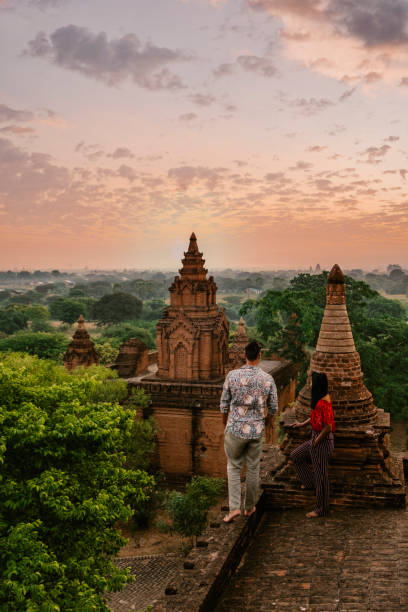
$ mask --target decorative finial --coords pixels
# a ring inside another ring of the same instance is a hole
[[[78,317],[77,323],[78,321],[78,329],[84,329],[85,327],[85,320],[82,314]]]
[[[193,232],[190,237],[190,241],[188,251],[188,253],[192,253],[196,254],[200,251],[198,251],[197,239],[195,233]]]

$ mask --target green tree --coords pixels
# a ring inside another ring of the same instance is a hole
[[[135,416],[130,435],[124,448],[126,459],[126,465],[129,469],[138,470],[136,469],[149,470],[156,444],[156,440],[158,429],[155,419],[151,416],[147,418],[143,418],[143,411],[149,406],[150,398],[143,389],[133,389],[130,395],[126,401],[125,406],[130,409]],[[163,494],[156,488],[152,486],[149,490],[149,497],[143,502],[136,500],[128,499],[133,511],[132,519],[134,527],[139,528],[146,528],[152,521],[162,501]]]
[[[136,419],[133,424],[132,431],[125,448],[125,452],[127,459],[126,463],[129,468],[134,469],[142,469],[146,470],[149,468],[151,459],[155,446],[155,441],[157,433],[157,426],[155,421],[151,416],[147,419]],[[133,411],[136,415],[148,406],[150,402],[150,398],[143,389],[133,389],[125,405]]]
[[[77,298],[78,297],[85,297],[85,292],[83,288],[81,287],[74,287],[70,289],[69,293],[69,297]]]
[[[151,299],[153,300],[143,302],[142,319],[149,321],[156,321],[161,318],[163,310],[166,306],[165,302],[160,299]]]
[[[59,320],[71,324],[75,322],[81,314],[86,318],[88,318],[88,308],[84,301],[77,299],[58,297],[52,301],[49,306],[50,313],[53,319]]]
[[[346,276],[347,308],[357,349],[360,353],[366,383],[379,407],[391,411],[395,416],[405,413],[408,420],[408,382],[405,375],[408,365],[408,327],[406,323],[406,313],[399,303],[384,298],[362,281],[358,281]],[[296,361],[301,367],[298,389],[304,384],[309,358],[304,348],[312,349],[316,345],[325,306],[325,293],[327,277],[327,272],[317,275],[301,274],[291,280],[289,288],[283,291],[268,291],[260,299],[247,301],[241,309],[241,313],[255,313],[256,323],[265,345],[289,359]]]
[[[223,489],[224,483],[223,479],[209,478],[195,475],[187,486],[184,494],[178,491],[170,491],[164,505],[171,519],[171,523],[162,527],[178,533],[183,536],[190,536],[194,546],[197,536],[201,534],[207,526],[209,509],[216,503]]]
[[[99,341],[109,341],[114,347],[119,348],[123,342],[131,338],[138,338],[147,345],[149,349],[155,348],[155,335],[154,324],[148,324],[144,321],[139,321],[135,322],[126,322],[106,327],[102,332]]]
[[[65,335],[57,332],[42,332],[26,331],[22,330],[6,338],[0,339],[0,351],[4,352],[7,351],[22,352],[37,356],[44,359],[51,359],[60,363],[63,355],[67,348],[68,340]]]
[[[0,331],[6,334],[12,334],[27,327],[28,320],[28,316],[24,311],[14,307],[10,307],[4,310],[0,310]]]
[[[55,290],[56,286],[54,283],[48,283],[46,284],[38,285],[35,287],[35,291],[41,296],[45,296],[46,295],[50,292]]]
[[[62,611],[91,610],[109,611],[103,596],[105,591],[119,590],[129,579],[126,571],[121,570],[110,560],[125,542],[115,526],[118,520],[126,521],[132,512],[126,502],[129,497],[143,501],[154,480],[144,472],[128,470],[124,465],[125,457],[121,451],[131,431],[134,415],[116,402],[126,396],[126,384],[114,382],[111,371],[96,367],[70,375],[62,367],[27,356],[10,355],[3,358],[0,370],[1,421],[0,458],[2,465],[0,491],[0,609],[15,612],[26,610]],[[110,379],[116,401],[105,401],[105,387],[110,387]]]
[[[128,293],[116,293],[105,295],[93,305],[93,315],[99,324],[103,325],[111,323],[117,323],[139,318],[142,311],[142,301]]]

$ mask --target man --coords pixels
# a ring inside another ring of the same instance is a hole
[[[229,512],[224,518],[224,522],[229,523],[241,514],[241,489],[240,474],[244,460],[246,460],[246,475],[245,516],[249,516],[255,512],[255,503],[259,488],[259,473],[265,423],[269,425],[278,407],[277,390],[273,378],[258,366],[261,356],[261,350],[259,344],[255,341],[251,341],[245,348],[246,364],[240,368],[229,372],[225,380],[220,405],[220,409],[223,414],[223,422],[226,426],[224,446],[227,458],[228,489],[229,495]]]

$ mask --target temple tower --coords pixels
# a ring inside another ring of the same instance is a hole
[[[300,418],[310,416],[311,386],[311,372],[324,372],[328,376],[330,392],[334,406],[336,424],[338,428],[350,425],[375,424],[378,418],[378,410],[374,405],[372,395],[363,382],[363,374],[361,367],[360,356],[356,350],[346,305],[345,279],[341,268],[336,264],[332,269],[327,280],[326,295],[326,305],[316,348],[311,358],[307,384],[299,393],[298,402],[298,413]]]
[[[71,342],[68,346],[63,358],[64,365],[68,371],[80,366],[87,367],[94,364],[98,364],[99,359],[93,343],[85,327],[85,319],[81,314],[78,319],[78,325]]]
[[[207,279],[207,271],[204,267],[205,262],[198,248],[196,236],[192,233],[187,251],[182,261],[183,265],[170,288],[170,306],[165,309],[157,327],[158,367],[158,377],[163,379],[193,381],[221,379],[224,375],[228,360],[228,340],[229,326],[224,309],[219,309],[216,300],[217,287],[212,276]]]
[[[293,410],[285,412],[282,424],[286,434],[281,446],[283,461],[276,469],[271,481],[266,480],[265,488],[274,494],[274,503],[286,506],[296,506],[310,503],[310,493],[301,490],[289,457],[292,450],[310,436],[310,432],[303,429],[292,430],[287,427],[295,420],[302,421],[310,417],[311,383],[311,372],[323,372],[327,374],[336,424],[335,447],[329,470],[333,503],[348,505],[405,505],[405,493],[403,482],[402,460],[391,455],[389,438],[390,424],[390,415],[375,407],[372,395],[364,384],[359,355],[355,347],[346,305],[345,278],[339,266],[334,265],[328,277],[326,292],[326,305],[316,349],[312,355],[306,384],[299,394]]]

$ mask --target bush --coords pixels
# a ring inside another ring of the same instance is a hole
[[[197,537],[207,528],[209,508],[216,503],[223,490],[224,483],[223,479],[194,476],[191,481],[186,487],[186,491],[184,494],[178,491],[173,491],[169,492],[165,501],[164,505],[172,521],[167,527],[170,531],[174,531],[183,536],[191,536],[194,545]]]
[[[27,331],[20,331],[6,338],[0,340],[0,351],[4,352],[7,351],[22,352],[37,356],[44,359],[51,359],[60,363],[68,345],[68,340],[66,336],[58,332],[54,333]]]
[[[119,569],[111,560],[125,542],[115,527],[118,520],[127,520],[131,512],[125,501],[131,497],[135,503],[143,503],[154,480],[144,472],[128,470],[125,466],[122,450],[130,434],[133,421],[132,413],[116,403],[126,392],[121,382],[116,387],[113,375],[109,370],[97,366],[68,373],[63,367],[25,355],[9,355],[3,358],[0,369],[1,429],[0,460],[2,464],[2,477],[0,484],[0,609],[15,612],[26,610],[95,610],[108,611],[103,595],[105,591],[118,590],[129,580],[127,572]],[[107,394],[116,400],[106,401]]]
[[[109,365],[115,362],[119,352],[118,349],[108,342],[101,343],[95,342],[95,349],[98,354],[99,358],[99,365]]]

